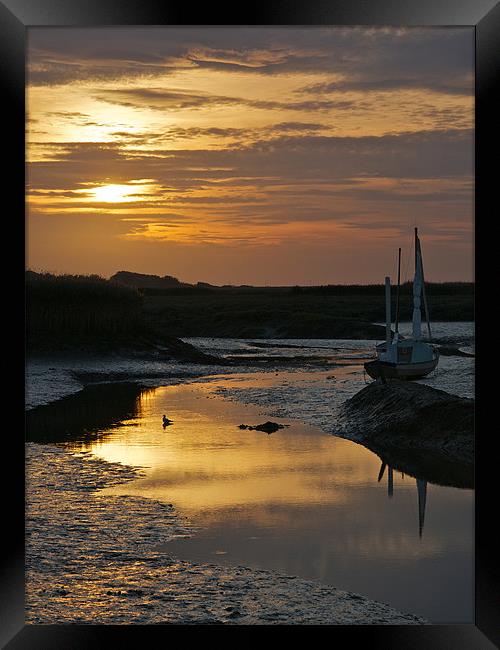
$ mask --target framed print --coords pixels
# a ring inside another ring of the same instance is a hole
[[[486,254],[494,213],[492,149],[497,126],[492,92],[498,73],[499,6],[494,2],[282,2],[260,7],[198,9],[151,2],[56,3],[4,0],[0,7],[2,80],[5,114],[5,242],[17,242],[26,267],[6,286],[11,340],[20,348],[11,373],[19,392],[25,437],[6,433],[8,534],[2,564],[2,642],[6,648],[76,647],[167,639],[173,625],[210,634],[240,629],[325,627],[338,638],[382,647],[493,648],[500,640],[494,534],[494,457],[490,418],[494,382],[481,380],[476,370],[492,365],[495,335],[486,333],[495,292],[478,301],[493,276],[494,254]]]

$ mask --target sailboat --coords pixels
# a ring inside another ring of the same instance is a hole
[[[401,249],[399,249],[398,278],[398,285],[395,328],[394,337],[391,330],[391,296],[390,277],[385,277],[386,315],[386,340],[376,346],[376,359],[365,363],[364,367],[368,375],[374,379],[396,379],[407,380],[420,378],[429,374],[437,367],[439,359],[439,349],[422,340],[421,321],[421,297],[423,299],[427,323],[429,341],[432,337],[425,291],[422,255],[419,237],[417,228],[415,228],[415,271],[413,283],[413,303],[412,336],[406,339],[399,334],[399,293],[400,281]]]

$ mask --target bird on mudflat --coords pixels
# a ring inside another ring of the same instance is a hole
[[[166,415],[163,415],[163,425],[164,427],[168,425],[173,423],[173,421],[169,419]]]

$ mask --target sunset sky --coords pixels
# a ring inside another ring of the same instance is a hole
[[[394,277],[398,246],[402,246],[404,278],[411,274],[411,239],[414,225],[419,225],[427,280],[473,280],[473,215],[474,32],[472,28],[262,28],[119,27],[115,28],[30,28],[28,32],[27,139],[27,266],[37,271],[112,274],[119,270],[175,276],[186,282],[206,281],[218,284],[309,284],[382,282],[385,274]]]

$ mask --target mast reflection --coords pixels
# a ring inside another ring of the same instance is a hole
[[[427,491],[427,480],[416,478],[416,483],[418,498],[419,535],[420,538],[422,538],[425,519],[425,515]],[[382,461],[380,470],[378,476],[378,483],[382,480],[386,467],[388,467],[388,472],[387,476],[388,480],[388,497],[392,498],[394,493],[393,472],[393,468],[389,466],[384,462]],[[404,478],[404,473],[401,473],[402,478]]]

